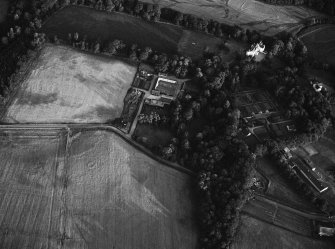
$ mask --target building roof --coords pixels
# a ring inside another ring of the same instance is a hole
[[[169,96],[176,96],[180,87],[180,86],[177,82],[177,81],[159,77],[157,80],[156,87],[155,85],[155,90],[159,91],[162,94]]]
[[[299,166],[294,168],[297,174],[302,178],[307,180],[315,189],[321,193],[328,189],[328,187],[323,186],[323,184],[319,181],[316,178],[312,173],[312,172],[307,169],[304,167]]]

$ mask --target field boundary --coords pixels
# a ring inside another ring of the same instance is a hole
[[[143,146],[132,139],[129,135],[124,133],[115,127],[103,124],[72,124],[68,123],[60,124],[37,124],[31,123],[29,124],[26,123],[22,124],[10,124],[0,125],[0,130],[4,129],[5,130],[15,130],[19,129],[26,130],[32,130],[36,129],[38,130],[49,129],[62,130],[72,131],[72,133],[76,132],[89,131],[104,131],[113,132],[125,141],[152,159],[166,166],[174,169],[178,171],[194,177],[196,176],[196,173],[186,168],[181,166],[176,163],[165,160],[156,155],[148,149]]]

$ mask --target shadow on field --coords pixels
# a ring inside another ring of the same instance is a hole
[[[27,93],[23,93],[17,100],[17,105],[28,105],[35,106],[43,104],[49,104],[55,102],[57,99],[58,94],[57,93],[53,93],[47,94],[46,95],[37,93],[25,92]]]
[[[99,105],[91,109],[87,112],[81,113],[73,116],[72,118],[75,119],[86,119],[89,117],[97,117],[101,118],[103,117],[107,120],[118,118],[121,114],[120,109],[118,108],[108,108],[105,106]]]

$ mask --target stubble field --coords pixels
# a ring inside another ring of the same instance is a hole
[[[0,208],[0,248],[42,248],[87,249],[93,248],[106,249],[116,248],[131,249],[165,248],[170,249],[178,248],[192,249],[196,248],[197,237],[192,192],[191,177],[160,164],[135,149],[115,134],[103,131],[74,132],[67,136],[65,131],[56,136],[46,138],[33,136],[25,131],[16,131],[2,137],[0,153],[2,159],[0,163],[0,197],[2,201]]]
[[[52,134],[38,137],[28,134],[21,136],[23,134],[11,133],[6,135],[1,132],[0,137],[0,229],[0,248],[56,248],[58,241],[61,237],[60,224],[61,196],[60,185],[61,179],[57,171],[57,163],[61,168],[62,160],[59,156],[59,150],[62,139],[56,134]]]
[[[172,0],[142,0],[145,2],[154,3],[186,13],[214,20],[231,25],[238,25],[245,28],[254,29],[268,35],[273,35],[282,31],[295,32],[299,30],[303,25],[302,23],[304,19],[321,14],[307,8],[298,6],[278,6],[266,4],[260,1],[254,0]],[[229,11],[228,16],[226,10]]]
[[[23,83],[4,116],[3,121],[11,123],[102,123],[120,116],[123,108],[123,101],[126,94],[131,85],[137,69],[136,66],[131,65],[121,61],[110,58],[83,53],[68,47],[47,45],[42,51],[29,76]]]

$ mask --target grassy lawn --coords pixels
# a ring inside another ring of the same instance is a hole
[[[257,161],[257,166],[259,170],[261,170],[270,181],[271,182],[269,186],[268,190],[266,194],[279,200],[290,205],[303,209],[311,211],[318,211],[307,199],[300,195],[288,181],[287,179],[276,165],[267,159],[261,159]]]
[[[224,44],[223,43],[223,40],[214,36],[210,36],[203,33],[190,31],[188,30],[184,30],[181,38],[179,41],[178,48],[178,52],[185,55],[195,59],[200,59],[205,51],[208,52],[212,53],[216,53],[220,51],[220,45]]]
[[[135,130],[134,135],[140,138],[140,142],[144,144],[146,147],[151,148],[163,146],[167,145],[173,137],[173,133],[170,127],[166,125],[162,124],[158,125],[152,124],[147,124],[138,122]],[[159,114],[161,117],[166,116],[167,116],[168,112],[167,107],[163,108],[151,106],[144,103],[141,113],[149,115],[151,112],[155,112]]]
[[[254,131],[255,135],[262,141],[266,139],[270,138],[270,135],[268,131],[265,127],[258,127],[260,128],[255,128]]]
[[[150,148],[154,147],[165,146],[168,144],[173,136],[172,132],[167,128],[159,127],[157,127],[153,125],[146,124],[142,124],[138,123],[134,133],[134,135],[144,138],[142,140],[145,145]]]

